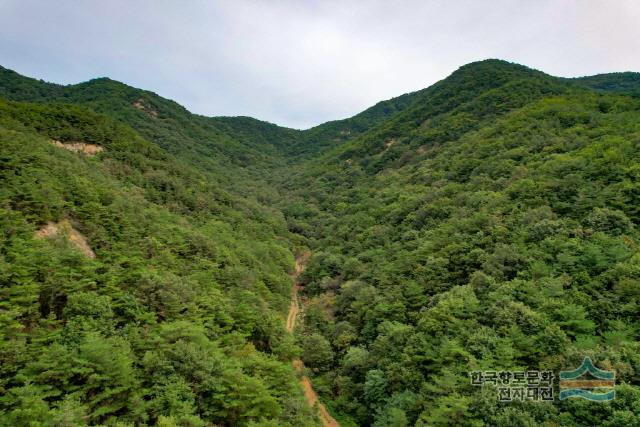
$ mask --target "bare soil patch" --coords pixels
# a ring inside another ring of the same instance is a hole
[[[36,238],[51,238],[60,235],[64,236],[69,242],[83,253],[87,258],[95,258],[96,256],[84,235],[74,228],[68,220],[63,220],[57,223],[50,222],[35,233]]]
[[[144,112],[148,115],[153,118],[157,118],[158,117],[158,113],[150,106],[146,103],[144,99],[140,98],[132,103],[132,106],[137,109]]]
[[[70,142],[64,143],[57,140],[53,140],[52,143],[56,146],[67,150],[85,155],[90,157],[95,155],[105,150],[102,146],[80,142]]]

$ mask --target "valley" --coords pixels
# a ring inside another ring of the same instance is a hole
[[[289,129],[248,117],[204,117],[156,94],[106,78],[70,85],[49,84],[0,67],[0,425],[325,426],[532,426],[635,425],[640,423],[640,231],[640,78],[634,72],[565,79],[498,59],[467,64],[432,86],[379,103],[357,115],[304,130]],[[587,355],[602,369],[616,371],[616,400],[600,404],[573,399],[544,403],[526,399],[505,404],[496,398],[495,388],[471,385],[471,371],[563,370],[576,368]]]
[[[323,427],[339,427],[339,425],[329,413],[324,405],[318,401],[318,397],[308,377],[303,373],[304,369],[304,363],[299,359],[295,359],[292,364],[296,370],[301,373],[300,383],[304,391],[305,398],[308,405],[313,408],[317,405],[320,419],[322,423]],[[295,270],[292,276],[293,281],[291,302],[286,324],[288,332],[294,333],[297,317],[300,312],[298,297],[299,286],[298,279],[305,267],[304,263],[308,260],[309,255],[308,253],[296,259]]]

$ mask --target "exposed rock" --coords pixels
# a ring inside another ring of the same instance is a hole
[[[386,152],[390,148],[397,142],[397,139],[395,138],[391,138],[385,142],[384,147],[385,147],[382,153]]]
[[[58,147],[74,152],[82,154],[91,157],[105,150],[104,148],[98,145],[85,143],[81,142],[74,142],[64,143],[57,140],[53,140],[52,143]]]
[[[132,106],[135,108],[144,112],[148,115],[153,118],[157,118],[158,114],[153,108],[146,103],[144,99],[141,98],[133,102]]]
[[[34,234],[38,238],[51,238],[61,234],[73,245],[83,253],[87,258],[96,258],[95,254],[89,245],[85,236],[73,227],[68,220],[63,220],[57,223],[50,222]]]

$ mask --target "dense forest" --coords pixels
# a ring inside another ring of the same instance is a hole
[[[153,93],[104,78],[66,87],[32,79],[0,67],[0,222],[0,426],[154,425],[174,426],[320,426],[317,409],[308,407],[291,361],[299,357],[323,402],[341,426],[640,426],[640,75],[624,72],[568,80],[495,59],[465,65],[431,87],[382,102],[349,119],[330,122],[301,132],[246,117],[202,117]],[[601,369],[615,371],[615,399],[607,402],[557,398],[544,402],[528,399],[500,402],[494,385],[474,386],[469,378],[473,371],[560,371],[577,368],[587,356]],[[294,335],[285,330],[295,258],[311,252],[302,278],[304,307]]]

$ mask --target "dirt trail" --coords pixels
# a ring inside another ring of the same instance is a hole
[[[288,332],[293,332],[295,327],[296,321],[300,308],[298,300],[298,292],[300,289],[298,282],[298,277],[304,270],[309,254],[307,253],[296,259],[295,271],[292,277],[293,284],[291,294],[291,300],[289,312],[287,318],[286,325]],[[312,386],[310,379],[306,376],[301,376],[300,381],[303,388],[306,401],[310,407],[318,406],[320,419],[324,427],[340,427],[339,423],[332,417],[324,405],[318,401],[318,397]],[[297,371],[302,371],[304,367],[303,362],[299,359],[295,359],[292,364]]]

